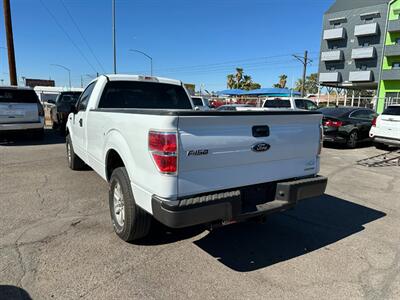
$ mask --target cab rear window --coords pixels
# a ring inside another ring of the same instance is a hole
[[[36,103],[38,102],[38,98],[36,94],[33,90],[28,90],[8,89],[0,89],[0,103]]]
[[[291,106],[291,105],[289,100],[267,100],[264,105],[265,108],[290,108]]]
[[[182,86],[152,82],[128,81],[110,81],[107,84],[103,93],[98,108],[127,108],[150,109],[192,109],[191,103],[187,94]]]
[[[383,115],[393,115],[400,116],[400,106],[389,106],[383,113]]]

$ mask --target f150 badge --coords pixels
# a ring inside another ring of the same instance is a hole
[[[265,152],[269,150],[271,146],[269,144],[265,143],[260,143],[253,145],[251,148],[252,151],[255,152]]]
[[[187,151],[187,156],[201,156],[208,155],[209,151],[210,150],[189,150],[191,151]]]

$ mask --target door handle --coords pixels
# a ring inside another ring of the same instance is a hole
[[[79,122],[80,127],[83,127],[83,119],[80,119]]]
[[[252,131],[253,137],[268,137],[270,134],[270,130],[268,126],[266,125],[262,126],[254,126],[252,127]]]

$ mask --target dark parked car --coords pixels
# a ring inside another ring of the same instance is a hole
[[[324,142],[328,142],[341,143],[350,148],[355,148],[358,142],[370,140],[369,133],[373,119],[376,117],[376,113],[372,110],[367,108],[351,107],[326,107],[318,110],[323,114]]]
[[[68,116],[71,111],[71,107],[75,106],[76,103],[82,92],[68,91],[69,92],[61,92],[57,98],[55,102],[55,106],[51,108],[51,116],[53,124],[53,129],[58,129],[62,132],[64,132]]]

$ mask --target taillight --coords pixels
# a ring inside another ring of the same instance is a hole
[[[324,126],[331,127],[339,127],[343,126],[343,122],[342,121],[328,120],[324,122]]]
[[[177,174],[177,134],[175,133],[166,132],[150,131],[149,134],[149,143],[148,147],[151,154],[159,172],[166,174]]]
[[[377,117],[375,117],[372,121],[372,127],[376,127],[377,119]]]
[[[44,117],[44,110],[42,105],[38,102],[37,104],[38,108],[38,113],[40,117]]]

